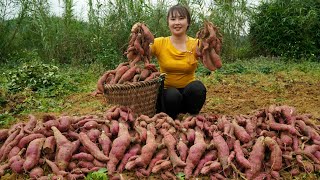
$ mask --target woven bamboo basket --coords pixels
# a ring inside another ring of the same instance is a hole
[[[143,114],[152,117],[156,112],[156,107],[160,84],[164,81],[165,75],[161,74],[160,76],[154,79],[147,81],[134,82],[123,84],[113,84],[115,85],[106,84],[104,87],[104,96],[107,102],[108,103],[116,105],[125,106],[131,108],[136,116]]]

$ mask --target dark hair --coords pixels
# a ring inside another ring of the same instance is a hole
[[[189,11],[187,7],[186,7],[182,5],[179,4],[175,5],[170,8],[169,9],[167,15],[167,23],[170,15],[173,16],[174,16],[174,13],[177,12],[182,16],[187,18],[187,21],[190,26],[191,20],[191,16]],[[189,26],[188,27],[189,29]]]

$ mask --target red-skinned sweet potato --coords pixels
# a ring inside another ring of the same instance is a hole
[[[157,162],[160,160],[165,159],[168,155],[168,151],[165,147],[164,149],[162,149],[157,153],[156,153],[155,157],[151,160],[147,169],[138,169],[138,171],[142,173],[145,176],[149,176],[152,171],[152,170],[156,163]]]
[[[9,135],[8,131],[9,133],[9,129],[0,129],[0,142],[1,142],[6,139]]]
[[[121,123],[120,121],[119,126],[119,130],[118,137],[113,141],[111,150],[109,154],[109,157],[110,159],[107,164],[108,174],[112,174],[111,175],[115,172],[116,168],[116,166],[123,157],[127,148],[129,147],[131,141],[129,133],[127,124]]]
[[[120,174],[125,168],[125,164],[126,165],[130,157],[136,156],[139,152],[140,154],[141,149],[141,145],[140,144],[137,144],[133,145],[123,157],[117,169],[117,170]]]
[[[260,136],[256,141],[255,143],[248,159],[250,163],[252,165],[250,169],[246,169],[245,173],[247,178],[250,179],[252,178],[259,173],[262,169],[263,162],[265,155],[265,153],[264,136]]]
[[[42,147],[45,140],[45,138],[37,138],[39,139],[35,139],[29,143],[29,144],[26,151],[26,159],[24,163],[23,164],[23,169],[26,171],[28,171],[35,167],[38,163],[40,158],[41,152]]]
[[[189,150],[187,159],[186,160],[186,165],[184,169],[184,173],[185,173],[187,179],[189,179],[192,174],[193,174],[193,170],[199,162],[204,152],[206,151],[207,145],[204,140],[204,137],[201,131],[200,130],[196,130],[195,135],[195,141],[194,145],[191,146]]]
[[[182,166],[182,167],[186,166],[186,163],[181,160],[177,155],[175,151],[176,147],[175,149],[177,143],[175,139],[169,132],[164,129],[160,129],[159,131],[163,136],[163,142],[166,146],[167,147],[169,156],[172,163],[173,167],[178,166]]]
[[[80,132],[79,135],[79,140],[80,140],[82,145],[97,159],[101,161],[108,161],[109,159],[99,148],[96,144],[92,142],[89,138],[84,132]]]
[[[218,158],[223,168],[224,169],[225,169],[229,166],[228,163],[228,159],[230,151],[228,146],[226,142],[222,136],[217,132],[213,132],[213,137],[212,141],[214,145],[218,151]]]
[[[239,140],[236,140],[234,144],[234,150],[236,154],[236,159],[238,163],[242,166],[246,168],[251,168],[251,164],[250,163],[245,157],[241,147],[240,142]]]
[[[90,154],[82,152],[72,155],[72,159],[80,160],[89,161],[93,161],[94,160],[94,156]]]
[[[44,170],[40,167],[36,167],[34,168],[30,171],[30,175],[29,173],[30,178],[35,180],[44,175]]]
[[[19,141],[18,146],[20,149],[26,147],[32,140],[40,138],[45,138],[45,136],[41,134],[32,134],[28,135],[24,137]]]
[[[105,132],[102,132],[98,140],[98,141],[101,146],[102,150],[105,156],[106,155],[108,158],[109,154],[111,148],[112,142],[108,136],[107,136]]]
[[[61,170],[65,170],[67,167],[72,157],[72,155],[79,146],[79,141],[70,142],[55,126],[51,127],[51,128],[53,131],[57,147],[56,155],[55,158],[55,162],[59,168]]]
[[[42,149],[44,153],[49,154],[53,153],[55,152],[56,142],[55,138],[54,136],[50,136],[46,138]]]
[[[30,114],[29,116],[29,120],[24,127],[24,131],[27,133],[31,134],[33,130],[36,126],[37,122],[37,120],[35,116]]]

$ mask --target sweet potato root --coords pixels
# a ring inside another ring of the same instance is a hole
[[[39,138],[37,139],[33,139],[35,140],[31,141],[27,148],[26,153],[26,159],[24,163],[23,162],[23,167],[25,171],[28,171],[35,167],[38,163],[40,158],[41,152],[42,147],[45,140],[45,138]]]
[[[118,137],[113,141],[111,151],[110,149],[109,157],[110,159],[107,164],[108,174],[112,174],[111,175],[115,172],[117,164],[118,164],[123,157],[127,148],[129,147],[131,141],[130,136],[128,131],[128,127],[127,125],[123,123],[119,123],[119,130]]]
[[[79,135],[79,139],[82,145],[97,159],[101,161],[108,161],[109,159],[99,148],[96,144],[91,141],[88,136],[84,132],[80,132]]]

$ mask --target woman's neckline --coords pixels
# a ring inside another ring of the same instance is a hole
[[[185,43],[184,41],[185,46],[185,50],[181,50],[177,48],[174,44],[173,36],[169,36],[169,40],[171,45],[178,51],[184,53],[184,52],[188,52],[187,41],[188,43],[189,38],[190,37],[186,35],[185,38]],[[182,45],[182,42],[181,43]]]

